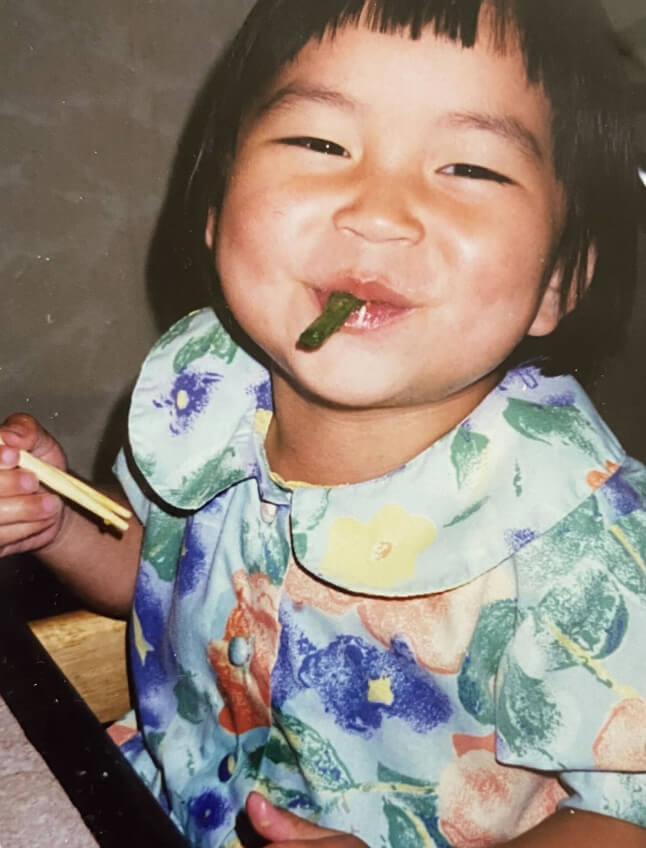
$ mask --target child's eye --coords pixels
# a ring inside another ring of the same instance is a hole
[[[313,137],[289,137],[280,140],[281,143],[293,146],[303,147],[314,152],[335,156],[349,157],[348,151],[340,145],[327,140]]]
[[[499,173],[485,167],[463,163],[456,163],[443,169],[443,173],[447,173],[454,176],[478,180],[488,180],[503,184],[508,184],[512,182],[509,178]]]

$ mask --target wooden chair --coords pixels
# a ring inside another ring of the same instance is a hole
[[[77,610],[30,621],[28,626],[62,672],[102,724],[107,724],[120,718],[131,708],[126,663],[126,623],[82,610]]]

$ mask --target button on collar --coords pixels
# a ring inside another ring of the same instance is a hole
[[[260,512],[262,520],[266,523],[269,524],[273,523],[275,520],[277,512],[277,507],[275,504],[266,502],[263,501],[260,506]]]

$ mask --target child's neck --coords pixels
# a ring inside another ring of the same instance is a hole
[[[302,395],[279,374],[273,373],[274,416],[264,445],[271,469],[286,480],[328,486],[359,482],[379,477],[399,467],[419,454],[463,420],[498,381],[498,375],[492,374],[491,379],[482,385],[482,393],[475,403],[472,395],[457,394],[438,403],[411,407],[394,407],[362,410],[333,407]]]

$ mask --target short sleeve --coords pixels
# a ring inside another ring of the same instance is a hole
[[[124,449],[122,448],[119,452],[116,458],[112,469],[124,491],[133,510],[142,524],[145,525],[147,521],[150,509],[150,501],[144,494],[134,478],[130,470]]]
[[[628,475],[618,475],[604,491],[596,491],[564,520],[517,556],[518,605],[515,631],[502,656],[496,680],[496,756],[502,764],[558,773],[570,795],[563,805],[600,813],[646,826],[646,516],[640,487],[633,487]]]

